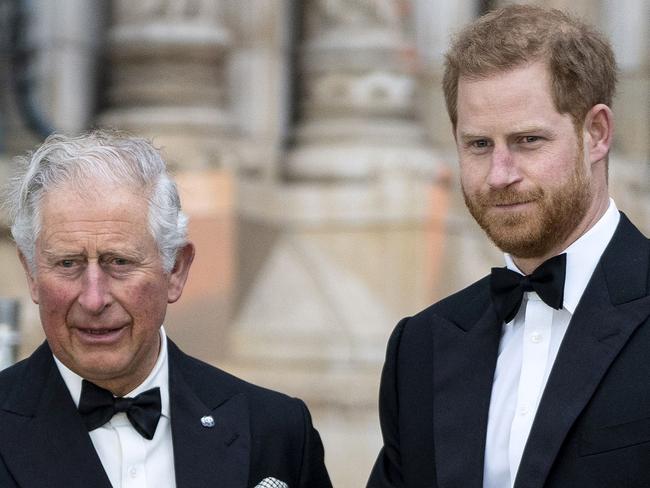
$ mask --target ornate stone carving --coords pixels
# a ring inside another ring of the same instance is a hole
[[[231,40],[230,32],[225,26],[224,16],[228,2],[224,0],[118,0],[114,5],[113,23],[108,32],[108,49],[111,66],[109,73],[107,96],[108,109],[101,115],[100,122],[105,125],[120,127],[155,137],[169,148],[169,158],[173,164],[185,167],[219,166],[232,157],[231,140],[233,136],[233,123],[227,104],[227,63]]]
[[[308,15],[307,20],[311,28],[316,32],[330,29],[351,28],[385,28],[392,29],[399,28],[401,20],[397,1],[393,0],[314,0],[308,3]]]
[[[130,22],[136,23],[156,21],[182,22],[189,21],[199,21],[203,22],[210,21],[221,23],[224,15],[224,7],[221,2],[213,0],[140,0],[136,2],[129,0],[117,0],[115,4],[115,11],[117,23]]]
[[[407,4],[399,0],[315,0],[307,3],[304,18],[306,25],[299,64],[302,97],[300,101],[298,122],[294,130],[296,145],[288,156],[286,165],[289,176],[296,179],[328,178],[381,179],[383,174],[395,172],[408,179],[417,174],[434,175],[437,169],[432,152],[426,145],[423,129],[415,120],[415,81],[412,60],[413,44],[405,35],[402,27]]]

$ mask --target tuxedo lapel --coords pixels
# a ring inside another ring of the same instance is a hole
[[[491,390],[498,352],[500,329],[497,317],[491,305],[483,304],[485,310],[476,324],[457,324],[441,319],[434,336],[434,425],[436,469],[439,486],[447,488],[469,488],[482,487],[484,450]]]
[[[568,328],[540,403],[522,459],[514,487],[531,488],[542,487],[569,430],[589,401],[609,367],[637,327],[650,316],[650,299],[647,288],[649,257],[648,242],[623,215],[621,224],[597,267]]]
[[[250,451],[250,432],[248,406],[245,396],[241,394],[229,395],[226,389],[220,390],[219,384],[212,371],[206,378],[203,374],[206,367],[181,353],[175,345],[169,341],[171,423],[175,464],[176,484],[177,488],[203,488],[213,486],[226,486],[234,488],[245,488],[248,482]],[[203,417],[212,417],[214,425],[210,426]]]
[[[55,365],[49,348],[44,344],[30,358],[22,380],[2,407],[6,430],[1,441],[3,460],[20,486],[64,486],[72,488],[110,488],[111,486],[73,401]]]

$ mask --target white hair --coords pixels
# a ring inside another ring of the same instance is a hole
[[[104,130],[96,130],[74,137],[59,134],[50,135],[33,153],[16,159],[16,173],[10,181],[5,202],[10,219],[12,236],[31,269],[35,271],[35,244],[41,229],[40,209],[43,198],[47,192],[65,185],[74,185],[81,191],[87,190],[88,182],[101,182],[130,187],[147,198],[149,203],[148,227],[157,244],[165,272],[170,272],[174,266],[178,250],[187,243],[187,217],[182,211],[176,185],[168,173],[159,151],[150,141],[121,132]]]

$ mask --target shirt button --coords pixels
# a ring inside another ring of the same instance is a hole
[[[138,471],[136,467],[131,467],[129,471],[131,478],[136,478],[138,474]]]
[[[536,344],[541,342],[543,338],[543,335],[539,332],[533,332],[530,337],[532,342]]]
[[[528,405],[524,404],[522,405],[520,405],[518,411],[520,416],[524,416],[528,414],[529,413],[529,409]]]

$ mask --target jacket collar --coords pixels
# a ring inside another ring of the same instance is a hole
[[[23,365],[21,373],[0,409],[4,429],[0,441],[3,460],[20,486],[64,486],[72,488],[110,488],[110,484],[71,396],[55,364],[49,346],[44,342]],[[245,397],[233,390],[225,374],[182,353],[172,341],[168,341],[171,421],[177,488],[200,488],[217,484],[237,488],[246,486],[249,472],[250,436],[248,405]],[[211,423],[203,418],[211,415],[214,426],[203,426]]]
[[[227,374],[214,369],[203,363],[182,353],[173,342],[169,340],[171,412],[171,420],[177,488],[202,488],[214,485],[245,488],[248,480],[251,445],[248,406],[245,395],[234,391],[227,380]]]
[[[538,413],[534,421],[515,482],[515,487],[542,488],[568,432],[591,398],[609,367],[639,325],[650,316],[649,274],[650,268],[650,242],[622,215],[616,233],[602,257],[578,305],[560,349],[539,405]]]

